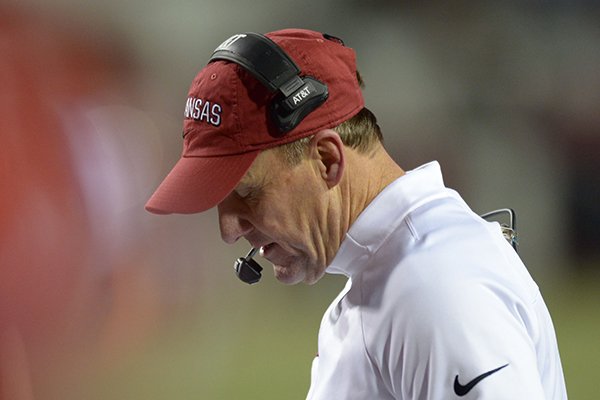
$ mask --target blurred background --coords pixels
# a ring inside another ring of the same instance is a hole
[[[600,5],[592,0],[412,2],[339,0],[303,1],[180,0],[168,1],[4,0],[0,5],[0,391],[1,400],[224,399],[304,399],[308,389],[310,365],[317,348],[317,331],[323,311],[345,283],[341,277],[327,276],[318,285],[286,287],[275,282],[269,270],[259,286],[250,287],[238,281],[232,271],[233,260],[249,250],[244,243],[226,247],[220,240],[215,212],[189,216],[154,216],[145,212],[142,205],[180,156],[182,116],[189,83],[219,43],[233,34],[245,31],[265,32],[287,27],[311,28],[338,36],[357,51],[359,68],[366,82],[365,100],[380,120],[388,149],[405,170],[435,159],[441,163],[447,185],[458,190],[477,213],[508,206],[517,210],[521,255],[541,288],[554,319],[570,398],[593,399],[600,390],[600,207]]]

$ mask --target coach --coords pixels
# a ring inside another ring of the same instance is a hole
[[[145,206],[153,213],[198,213],[217,206],[222,237],[229,244],[243,238],[273,264],[275,277],[284,284],[315,283],[326,273],[343,274],[349,278],[345,287],[325,313],[320,327],[318,355],[313,362],[308,400],[373,399],[567,399],[566,392],[553,324],[540,292],[513,248],[505,240],[498,224],[481,220],[454,191],[445,187],[437,161],[406,172],[386,153],[375,117],[364,105],[353,51],[335,37],[305,30],[284,30],[262,35],[247,33],[235,35],[216,48],[206,67],[193,79],[186,104],[182,156]]]

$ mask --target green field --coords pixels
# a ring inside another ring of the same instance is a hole
[[[269,282],[261,283],[261,290],[245,288],[215,297],[211,302],[194,309],[195,317],[188,311],[167,327],[141,351],[137,352],[94,373],[77,388],[79,397],[94,400],[125,399],[129,400],[192,399],[303,399],[308,389],[310,364],[316,350],[316,335],[322,312],[343,283],[340,279],[330,277],[315,287],[287,287]],[[573,279],[559,284],[546,283],[541,287],[555,322],[570,399],[597,399],[600,386],[600,300],[599,281],[590,279]]]

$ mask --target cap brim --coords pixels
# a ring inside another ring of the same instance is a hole
[[[157,214],[191,214],[205,211],[215,206],[228,196],[248,170],[259,153],[258,151],[230,156],[208,157],[182,157],[176,164],[145,205],[147,211]]]

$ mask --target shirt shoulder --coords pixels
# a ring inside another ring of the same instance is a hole
[[[449,198],[435,200],[414,210],[371,258],[369,267],[361,274],[360,287],[363,302],[362,317],[365,345],[372,362],[377,365],[391,392],[406,394],[425,389],[413,386],[418,382],[428,382],[428,395],[434,398],[448,396],[448,384],[459,373],[465,376],[474,376],[507,363],[514,365],[503,375],[512,374],[518,368],[522,378],[536,372],[534,345],[529,333],[538,329],[533,304],[538,293],[537,287],[510,246],[503,238],[498,228],[481,220],[457,200]],[[521,385],[533,394],[539,390],[539,378],[534,376],[532,386]]]

